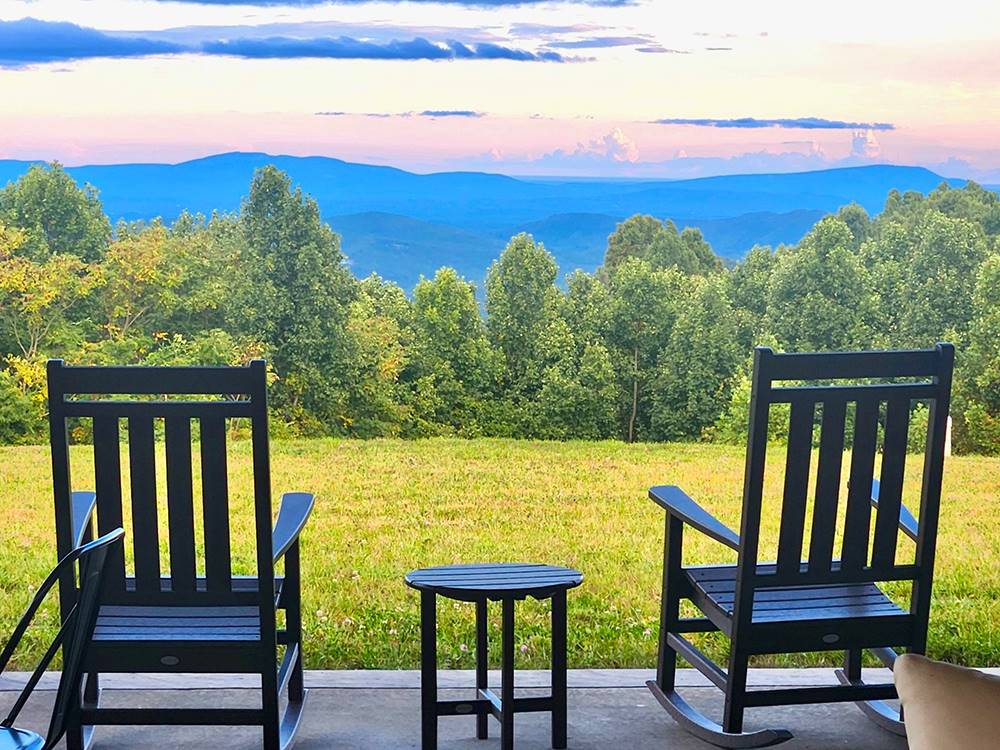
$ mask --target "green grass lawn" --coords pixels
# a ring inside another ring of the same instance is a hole
[[[534,561],[579,567],[586,581],[569,595],[570,667],[649,667],[654,666],[661,573],[663,513],[645,497],[650,484],[677,483],[734,529],[738,527],[743,466],[743,448],[700,444],[549,443],[528,441],[435,439],[351,441],[323,440],[276,442],[271,450],[274,491],[305,490],[317,494],[317,508],[303,538],[306,656],[309,668],[415,668],[419,659],[418,596],[401,582],[405,572],[420,566],[473,561]],[[1000,458],[954,457],[947,461],[930,646],[931,655],[969,664],[1000,664]],[[0,448],[0,505],[6,522],[0,525],[0,632],[6,635],[55,559],[48,450],[41,447]],[[473,607],[444,600],[439,607],[439,658],[443,668],[473,667]],[[238,568],[251,573],[249,443],[232,445],[231,502]],[[528,601],[518,611],[519,667],[542,667],[549,661],[547,604]],[[684,557],[688,563],[732,562],[728,549],[690,532]],[[54,631],[55,608],[49,607],[16,665],[26,668]],[[75,489],[91,488],[92,467],[88,446],[74,448]],[[768,664],[835,663],[837,653],[770,658]],[[767,476],[767,501],[773,510],[780,492],[780,461],[774,460]],[[920,471],[915,459],[907,469],[908,495],[912,508]],[[769,512],[763,532],[772,549],[777,536],[776,512]],[[718,657],[723,643],[707,635],[701,644]],[[904,543],[898,555],[912,555],[912,544]],[[498,634],[499,607],[495,607],[493,631]]]

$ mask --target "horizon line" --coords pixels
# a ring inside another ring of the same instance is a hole
[[[780,171],[740,172],[709,174],[692,177],[642,176],[567,173],[539,174],[520,174],[515,172],[490,171],[482,169],[450,169],[423,171],[408,169],[385,163],[354,161],[322,154],[297,155],[293,154],[234,150],[209,153],[180,161],[130,161],[67,163],[58,159],[32,158],[0,158],[0,162],[17,163],[29,165],[57,163],[67,169],[96,168],[126,166],[152,166],[175,167],[220,157],[231,156],[262,157],[299,160],[322,159],[350,165],[389,169],[420,176],[451,174],[483,174],[526,181],[541,180],[659,182],[682,182],[727,177],[807,174],[888,167],[925,170],[946,180],[955,179],[974,181],[971,177],[950,177],[923,165],[886,162],[876,162],[869,164],[834,166],[815,169]],[[668,163],[674,159],[663,162],[647,162],[646,164]]]

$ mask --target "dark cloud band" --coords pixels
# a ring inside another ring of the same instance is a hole
[[[857,129],[892,130],[896,128],[892,123],[876,122],[854,122],[811,117],[793,118],[759,119],[750,117],[740,118],[717,119],[711,118],[667,118],[655,120],[654,124],[726,128],[773,128],[830,130],[841,129]]]
[[[646,46],[651,45],[652,39],[647,36],[596,36],[575,40],[562,40],[549,42],[547,46],[551,48],[570,49],[591,49],[641,45]]]
[[[505,60],[531,62],[563,62],[567,59],[553,50],[536,52],[489,42],[466,43],[454,40],[434,41],[419,36],[409,40],[367,41],[347,36],[303,38],[287,36],[256,38],[236,36],[208,41],[188,42],[158,37],[156,31],[138,35],[102,31],[64,22],[51,22],[27,18],[15,21],[0,21],[0,66],[14,67],[35,64],[98,58],[131,58],[168,54],[191,54],[218,55],[257,59],[293,59],[310,58],[333,59],[408,60]]]
[[[15,21],[0,21],[0,65],[21,65],[37,63],[57,62],[98,57],[138,57],[161,54],[172,54],[187,51],[184,46],[175,42],[153,38],[115,35],[65,22],[50,22],[27,18]]]

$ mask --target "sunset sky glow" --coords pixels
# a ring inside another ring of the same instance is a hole
[[[1000,4],[954,0],[943,14],[891,2],[820,4],[777,0],[766,3],[650,0],[593,2],[401,2],[248,0],[244,3],[142,0],[0,0],[0,158],[57,159],[69,164],[139,161],[172,162],[232,150],[327,156],[425,171],[470,169],[528,175],[681,177],[740,172],[789,171],[878,162],[926,165],[946,175],[1000,183]]]

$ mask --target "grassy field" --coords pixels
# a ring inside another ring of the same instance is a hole
[[[317,493],[318,505],[303,540],[304,596],[307,667],[315,668],[413,668],[419,664],[418,597],[401,582],[404,573],[419,566],[485,560],[535,561],[574,566],[586,573],[583,586],[569,594],[570,665],[574,667],[648,667],[654,665],[662,552],[662,512],[645,498],[651,484],[677,483],[732,527],[738,528],[743,462],[742,448],[699,444],[554,443],[521,441],[436,439],[423,441],[293,441],[274,443],[272,460],[275,492],[297,489]],[[1000,459],[953,457],[947,463],[930,646],[932,655],[970,664],[1000,664]],[[6,522],[0,526],[0,632],[7,633],[55,558],[48,453],[41,447],[0,448],[0,505]],[[471,606],[448,602],[439,607],[439,655],[442,667],[472,667],[474,638]],[[232,516],[240,569],[251,573],[249,444],[232,445]],[[545,603],[519,604],[518,667],[540,667],[548,662],[548,623]],[[727,549],[689,533],[685,559],[690,563],[733,561]],[[26,667],[53,631],[56,610],[50,606],[16,666]],[[92,472],[88,447],[74,448],[75,489],[90,488]],[[782,476],[772,468],[768,475],[768,503],[776,504]],[[820,657],[793,656],[768,659],[771,664],[817,664]],[[920,467],[912,460],[907,472],[908,497],[914,497]],[[765,523],[765,537],[772,545],[778,534],[773,511]],[[722,643],[708,635],[701,644],[718,657]],[[913,552],[909,544],[900,546],[900,558]]]

